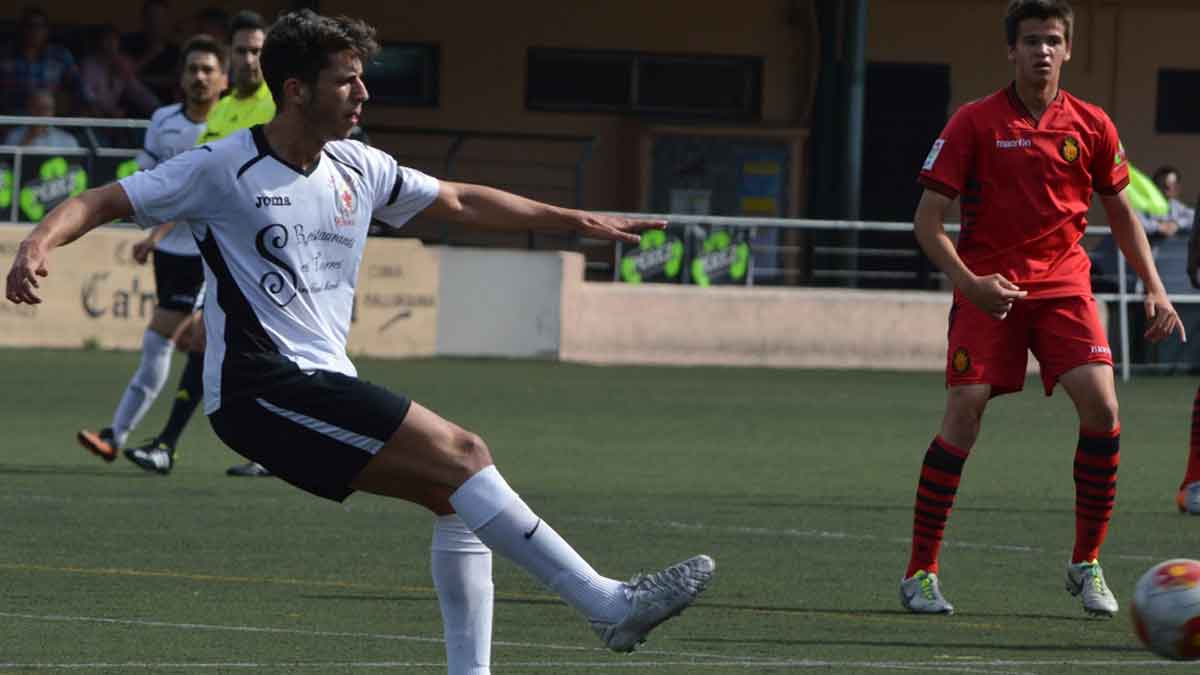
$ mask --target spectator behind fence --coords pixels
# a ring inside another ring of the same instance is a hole
[[[80,148],[79,143],[73,135],[61,129],[47,125],[29,125],[14,128],[7,133],[4,139],[4,144],[28,147],[45,147]],[[28,116],[43,117],[55,117],[55,95],[47,89],[32,90],[28,95],[25,105]]]
[[[1182,202],[1179,197],[1182,193],[1182,176],[1178,169],[1167,164],[1155,170],[1153,181],[1167,201],[1168,211],[1164,216],[1145,216],[1143,222],[1147,234],[1157,240],[1170,238],[1181,232],[1189,232],[1195,215],[1195,209]]]
[[[107,24],[98,28],[93,36],[90,54],[81,63],[81,75],[95,114],[104,117],[123,118],[128,117],[147,118],[159,105],[159,100],[147,85],[137,79],[134,62],[121,52],[119,32],[115,26]]]
[[[16,38],[0,57],[0,111],[9,114],[20,114],[25,112],[24,104],[29,100],[29,93],[34,90],[47,90],[55,95],[66,92],[78,98],[75,103],[89,104],[90,100],[83,88],[78,67],[72,54],[63,46],[49,43],[49,19],[47,13],[39,7],[27,6],[18,19]],[[59,108],[69,110],[70,106],[59,100]]]
[[[138,78],[154,93],[158,100],[165,104],[177,100],[177,69],[180,52],[172,37],[168,0],[146,0],[142,9],[142,30],[124,37],[122,48],[133,60]]]

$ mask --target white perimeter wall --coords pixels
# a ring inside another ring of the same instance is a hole
[[[456,356],[555,357],[559,354],[563,276],[563,253],[439,247],[439,307],[437,327],[437,354]]]
[[[579,362],[625,364],[704,364],[842,368],[846,367],[939,370],[944,367],[946,322],[950,301],[948,294],[841,290],[720,287],[703,289],[696,287],[583,282],[583,257],[572,253],[480,250],[442,248],[441,259],[437,353],[458,356],[546,357]]]

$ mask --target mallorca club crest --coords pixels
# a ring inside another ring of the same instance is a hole
[[[1064,138],[1060,147],[1060,153],[1063,159],[1070,164],[1078,159],[1080,152],[1078,141],[1073,136],[1068,136]]]
[[[349,227],[354,225],[355,203],[355,197],[353,191],[347,183],[339,177],[331,176],[329,177],[330,186],[334,192],[335,210],[334,224],[339,227]]]
[[[968,352],[966,348],[960,347],[954,353],[951,360],[951,365],[955,373],[959,375],[965,374],[971,367],[971,360]]]

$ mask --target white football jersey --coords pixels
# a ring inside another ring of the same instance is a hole
[[[136,160],[141,169],[148,170],[184,151],[193,148],[198,138],[205,128],[205,122],[194,122],[186,116],[182,102],[155,109],[151,119],[151,125],[147,130],[143,149],[139,153]],[[199,256],[199,251],[188,227],[182,224],[175,227],[156,245],[156,249],[176,255]]]
[[[273,154],[260,125],[179,155],[150,171],[139,172],[119,181],[133,205],[137,222],[146,228],[168,221],[188,221],[203,258],[208,291],[204,317],[208,336],[204,375],[205,413],[212,414],[224,399],[266,390],[283,375],[321,370],[356,376],[356,370],[346,353],[354,293],[370,222],[374,217],[398,227],[436,200],[440,183],[431,176],[399,165],[388,154],[355,141],[327,142],[318,161],[306,173]]]

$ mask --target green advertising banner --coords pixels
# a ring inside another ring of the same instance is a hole
[[[13,198],[14,179],[12,165],[6,161],[0,161],[0,222],[8,219]]]
[[[25,155],[23,159],[19,195],[19,219],[24,222],[39,222],[49,210],[69,197],[82,193],[88,186],[88,173],[83,165],[84,157],[72,157]]]
[[[749,274],[751,251],[748,228],[710,230],[706,236],[692,238],[690,262],[690,279],[692,283],[699,286],[745,284],[749,283]]]
[[[642,234],[640,244],[635,248],[624,248],[619,264],[620,279],[626,283],[637,284],[646,282],[669,283],[680,283],[684,266],[685,246],[679,233],[661,230],[652,230]]]

